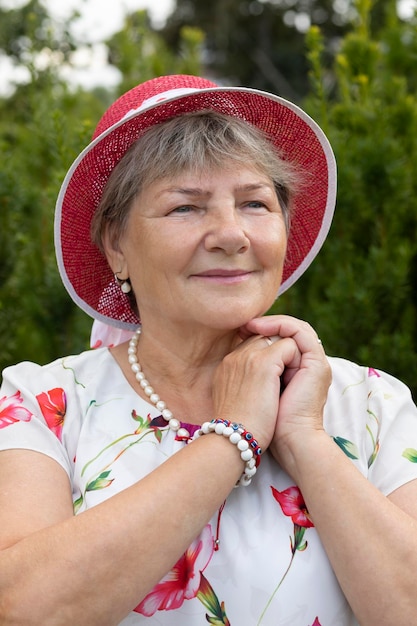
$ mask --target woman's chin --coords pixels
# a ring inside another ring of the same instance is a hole
[[[259,307],[248,307],[245,309],[241,307],[234,310],[218,310],[207,317],[207,325],[214,329],[225,331],[230,331],[239,329],[250,321],[255,318],[260,317],[266,313],[269,307],[261,310]]]

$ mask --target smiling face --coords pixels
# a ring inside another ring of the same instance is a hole
[[[142,323],[151,319],[159,323],[185,324],[192,327],[202,325],[218,329],[231,330],[264,313],[274,301],[281,281],[287,241],[285,223],[273,182],[268,176],[256,170],[231,161],[227,167],[214,167],[199,174],[188,170],[172,178],[163,178],[145,186],[135,200],[130,210],[126,228],[114,249],[107,240],[106,253],[113,270],[120,271],[120,276],[129,276],[139,306]]]

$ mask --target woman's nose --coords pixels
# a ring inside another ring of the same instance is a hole
[[[244,252],[249,248],[250,243],[242,222],[242,219],[234,208],[225,208],[214,212],[210,217],[208,231],[205,237],[205,245],[207,250],[222,250],[228,255]]]

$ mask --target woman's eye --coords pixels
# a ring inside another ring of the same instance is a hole
[[[247,202],[246,205],[248,208],[255,209],[267,209],[267,208],[264,202],[260,201],[249,201],[251,202]]]
[[[193,211],[193,207],[189,205],[183,205],[178,207],[177,207],[172,210],[171,213],[181,214],[188,213]]]

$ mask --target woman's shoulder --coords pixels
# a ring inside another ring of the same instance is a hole
[[[327,431],[346,454],[357,466],[360,471],[384,494],[389,494],[407,482],[417,477],[416,453],[417,447],[417,409],[408,387],[398,379],[388,373],[372,367],[361,366],[343,359],[330,358],[333,374],[333,380],[325,409],[325,426]]]
[[[328,358],[332,371],[332,377],[331,394],[369,398],[369,394],[376,395],[380,395],[386,399],[396,397],[409,398],[411,401],[411,393],[409,389],[402,381],[391,374],[378,368],[367,365],[362,365],[343,358],[330,356]]]
[[[29,361],[23,361],[5,368],[2,374],[3,381],[2,386],[12,385],[17,388],[22,387],[42,387],[46,385],[79,386],[84,387],[97,377],[107,373],[111,376],[111,372],[117,365],[107,348],[92,349],[77,354],[60,357],[46,364],[40,364]]]

